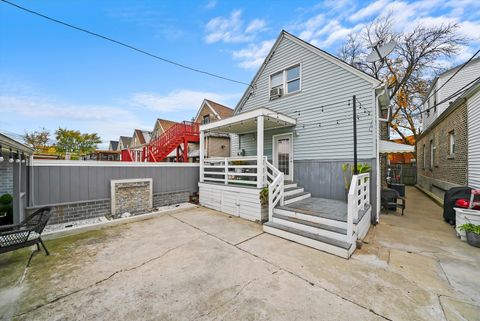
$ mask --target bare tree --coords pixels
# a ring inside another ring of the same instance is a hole
[[[393,21],[390,15],[376,19],[357,34],[349,36],[339,53],[340,58],[350,64],[370,74],[380,80],[386,80],[390,91],[390,96],[393,106],[391,117],[389,121],[389,127],[402,138],[408,144],[406,137],[413,134],[416,140],[418,133],[419,119],[414,116],[418,111],[428,89],[428,80],[434,75],[440,71],[442,67],[439,63],[440,58],[450,58],[459,52],[462,46],[467,42],[465,38],[457,34],[458,24],[443,24],[438,26],[430,27],[419,25],[407,32],[395,32],[393,26]],[[368,63],[365,58],[376,44],[384,44],[394,40],[397,44],[393,52],[382,62]]]

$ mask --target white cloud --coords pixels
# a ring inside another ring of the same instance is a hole
[[[188,90],[177,90],[171,92],[166,95],[161,95],[154,93],[139,93],[135,94],[131,97],[130,102],[133,106],[143,107],[160,112],[167,113],[182,111],[196,111],[199,107],[202,101],[206,98],[223,104],[230,105],[239,98],[240,94],[220,94],[211,92],[207,92]]]
[[[75,105],[71,105],[57,102],[40,97],[24,96],[16,96],[4,95],[0,97],[0,110],[15,113],[16,115],[31,118],[59,118],[77,121],[90,121],[94,120],[101,121],[110,120],[113,118],[125,118],[131,116],[131,113],[123,109],[107,106]]]
[[[231,43],[236,43],[252,41],[258,32],[265,30],[266,21],[259,19],[254,19],[244,28],[245,23],[241,16],[242,16],[242,10],[234,10],[229,17],[217,17],[210,20],[207,24],[205,28],[206,35],[205,38],[206,43],[214,43],[218,42]]]
[[[206,5],[205,4],[204,8],[209,10],[212,9],[216,7],[218,2],[215,0],[212,0],[208,1]]]
[[[134,128],[150,128],[153,124],[144,124],[136,115],[129,111],[124,109],[110,106],[69,104],[39,96],[11,95],[2,95],[0,98],[0,109],[5,113],[5,117],[10,123],[14,121],[25,122],[38,124],[38,128],[47,127],[52,133],[59,127],[66,127],[72,129],[77,129],[83,132],[98,133],[104,142],[111,140],[116,140],[121,135],[132,135]],[[101,143],[100,148],[106,147]],[[31,127],[28,130],[36,129]]]
[[[386,0],[378,0],[374,2],[373,2],[367,6],[357,11],[356,13],[351,15],[349,19],[351,21],[355,21],[370,17],[380,12],[390,1]]]
[[[246,48],[236,51],[232,52],[234,59],[240,61],[238,65],[245,69],[255,69],[259,67],[262,63],[272,47],[275,42],[275,39],[263,41],[259,44],[249,44]]]

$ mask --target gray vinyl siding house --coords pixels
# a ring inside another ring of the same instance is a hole
[[[264,63],[252,81],[252,89],[247,90],[234,111],[236,115],[260,107],[264,107],[296,119],[297,123],[295,127],[266,131],[264,139],[264,153],[271,161],[273,136],[282,133],[293,133],[294,180],[311,193],[313,197],[320,197],[345,200],[345,190],[341,167],[343,163],[353,163],[352,96],[355,95],[361,107],[357,106],[359,118],[357,122],[358,138],[358,161],[368,163],[373,167],[371,191],[376,190],[378,156],[377,147],[378,137],[377,132],[375,88],[379,85],[379,81],[320,50],[287,33],[283,32]],[[274,100],[270,100],[270,83],[272,74],[300,64],[300,91],[286,95]],[[245,156],[256,155],[255,133],[232,137],[232,156],[237,155],[239,151],[244,150]],[[372,205],[376,213],[376,193],[372,193]]]
[[[371,224],[378,221],[380,184],[378,172],[379,166],[379,126],[378,111],[381,105],[388,105],[388,92],[378,80],[290,34],[283,30],[237,105],[233,116],[213,123],[200,125],[200,167],[199,200],[201,205],[247,219],[262,222],[265,232],[345,258],[349,258],[359,242],[365,237]],[[231,157],[204,157],[203,137],[213,132],[231,134]],[[372,168],[371,173],[361,173],[348,178],[349,189],[345,188],[342,166],[345,162],[354,165],[353,113],[354,109],[357,114],[357,153],[359,163],[368,163]]]

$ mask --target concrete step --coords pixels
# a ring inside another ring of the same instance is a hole
[[[285,189],[290,188],[295,188],[299,186],[295,183],[291,181],[284,181],[284,187]]]
[[[304,192],[304,188],[294,187],[290,187],[288,188],[284,188],[284,196],[291,196],[297,194],[303,193]]]
[[[344,241],[346,238],[347,232],[346,228],[337,227],[325,224],[317,223],[292,217],[274,213],[273,215],[272,222],[280,224],[289,227],[301,230],[315,234],[331,238],[337,240]]]
[[[284,203],[286,204],[290,204],[307,198],[311,197],[311,194],[306,192],[302,192],[294,195],[286,196],[284,198]]]
[[[352,244],[327,237],[308,232],[273,222],[267,222],[263,224],[263,230],[267,233],[304,245],[348,259],[355,249],[355,243]]]

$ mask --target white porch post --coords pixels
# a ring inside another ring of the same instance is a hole
[[[202,129],[200,132],[200,149],[199,153],[200,163],[200,182],[204,183],[204,143],[205,145],[204,138],[204,132]]]
[[[264,183],[263,179],[264,175],[263,163],[264,145],[264,117],[265,116],[261,115],[257,117],[257,188],[262,188]]]

